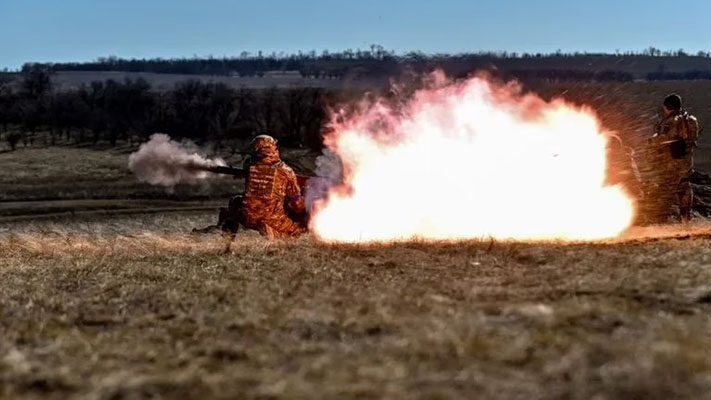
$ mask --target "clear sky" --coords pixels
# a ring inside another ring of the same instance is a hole
[[[571,0],[432,0],[380,1],[372,0],[117,0],[0,0],[0,68],[17,68],[26,61],[84,61],[111,55],[129,58],[212,56],[235,56],[244,51],[283,52],[362,49],[376,43],[400,53],[412,50],[428,52],[460,52],[486,50],[503,50],[520,52],[587,51],[595,52],[638,51],[653,46],[665,50],[684,49],[688,52],[711,49],[711,1],[707,0],[616,0],[579,1]]]

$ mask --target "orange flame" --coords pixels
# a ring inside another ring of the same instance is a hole
[[[436,74],[437,87],[420,90],[398,111],[378,100],[364,105],[354,116],[346,118],[342,114],[334,116],[334,132],[326,137],[326,146],[338,156],[343,166],[343,184],[331,188],[325,198],[315,202],[309,228],[319,240],[327,242],[356,243],[419,240],[457,240],[479,238],[526,240],[592,240],[616,237],[629,227],[634,215],[634,204],[620,186],[605,186],[606,149],[607,137],[592,109],[573,106],[558,99],[547,102],[532,94],[523,95],[520,86],[514,83],[502,85],[480,76],[458,84],[442,84],[443,74]]]

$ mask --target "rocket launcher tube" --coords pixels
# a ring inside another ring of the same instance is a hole
[[[229,175],[235,176],[237,178],[246,178],[247,174],[247,170],[243,169],[226,166],[209,166],[201,167],[203,166],[197,168],[210,172],[218,174]],[[304,189],[306,185],[308,180],[312,178],[311,176],[301,175],[296,174],[296,178],[300,188]]]

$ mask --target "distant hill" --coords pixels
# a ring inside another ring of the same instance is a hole
[[[23,66],[23,71],[39,68],[51,71],[53,87],[59,91],[73,90],[96,81],[118,81],[142,79],[150,83],[155,91],[171,90],[177,83],[193,80],[209,83],[222,83],[234,89],[243,88],[253,89],[306,87],[332,89],[350,88],[367,89],[386,86],[394,79],[400,79],[409,74],[421,74],[437,69],[443,70],[451,77],[460,78],[481,70],[489,71],[504,78],[511,78],[553,81],[609,81],[626,82],[636,80],[676,80],[711,79],[711,57],[706,53],[693,56],[682,53],[653,55],[649,54],[530,54],[488,53],[445,55],[428,55],[413,53],[398,57],[386,52],[369,52],[357,54],[341,53],[329,55],[311,55],[228,58],[184,59],[140,59],[101,58],[94,62],[78,63],[28,63]],[[20,81],[21,73],[0,73],[0,79]]]

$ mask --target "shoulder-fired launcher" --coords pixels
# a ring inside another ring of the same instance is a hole
[[[207,167],[201,168],[206,171],[219,174],[230,175],[241,178],[245,178],[247,174],[247,170],[228,166],[213,166],[211,167]],[[311,176],[301,175],[296,175],[299,186],[303,189],[306,185],[308,180],[312,178]]]
[[[242,178],[246,177],[247,171],[244,169],[227,166],[213,166],[211,167],[205,167],[204,170],[210,172],[219,174],[230,175]]]

